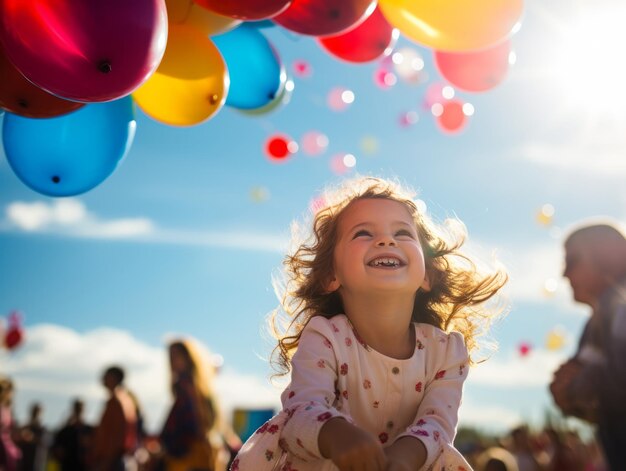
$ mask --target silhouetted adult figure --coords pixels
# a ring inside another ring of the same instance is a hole
[[[597,424],[598,437],[605,453],[610,471],[626,471],[626,238],[616,225],[604,223],[583,226],[571,233],[565,242],[565,264],[564,275],[570,282],[574,300],[589,305],[593,310],[581,337],[576,354],[556,370],[550,389],[556,403],[566,415],[573,415]]]
[[[61,429],[55,434],[51,449],[51,455],[59,464],[60,471],[85,471],[88,469],[87,458],[87,453],[92,439],[93,429],[91,425],[86,424],[83,418],[84,408],[83,400],[75,399],[72,403],[71,413],[67,421]]]

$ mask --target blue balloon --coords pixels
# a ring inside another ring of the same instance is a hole
[[[211,38],[220,51],[226,63],[230,78],[230,86],[225,104],[238,109],[255,109],[263,106],[274,100],[279,90],[286,80],[286,75],[275,50],[261,32],[254,28],[241,26],[226,33]]]
[[[9,112],[5,113],[3,125],[3,143],[8,162],[15,173],[22,182],[35,191],[50,196],[70,196],[80,194],[92,189],[111,175],[130,149],[135,134],[136,124],[132,98],[128,96],[121,99],[109,102],[88,104],[82,108],[68,114],[54,118],[38,119],[22,117]]]

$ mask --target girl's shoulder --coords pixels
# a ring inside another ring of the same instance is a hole
[[[351,325],[346,315],[342,314],[339,314],[329,318],[319,315],[313,316],[309,321],[303,330],[306,331],[316,330],[324,335],[332,337],[346,332],[352,330]]]
[[[461,347],[464,347],[465,343],[463,335],[459,332],[455,331],[447,332],[433,325],[424,323],[414,323],[416,332],[416,341],[426,344],[434,344],[432,343],[449,345],[450,344]]]

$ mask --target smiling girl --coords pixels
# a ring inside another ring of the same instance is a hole
[[[472,469],[453,446],[462,392],[470,361],[468,351],[476,347],[476,337],[498,313],[483,305],[505,284],[507,277],[501,270],[484,272],[460,250],[465,234],[448,235],[417,208],[413,195],[394,182],[372,177],[361,177],[345,182],[342,187],[325,195],[323,207],[314,214],[312,236],[296,242],[296,250],[285,258],[286,280],[281,298],[282,309],[288,317],[283,329],[276,310],[271,321],[278,340],[274,360],[281,373],[291,373],[291,382],[282,394],[283,410],[263,426],[246,443],[232,466],[232,470],[363,470],[367,471],[437,469],[461,471]]]

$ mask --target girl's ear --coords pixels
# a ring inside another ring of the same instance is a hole
[[[431,289],[430,277],[428,271],[426,271],[425,274],[424,279],[421,285],[420,284],[420,288],[422,291],[429,292]]]
[[[329,282],[328,282],[326,287],[327,293],[331,293],[336,291],[341,285],[341,284],[337,278],[333,275]]]

